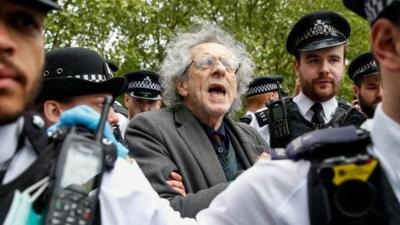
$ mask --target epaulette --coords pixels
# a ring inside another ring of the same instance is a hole
[[[245,115],[241,117],[240,117],[239,121],[247,124],[250,124],[252,120],[252,117],[249,115]]]

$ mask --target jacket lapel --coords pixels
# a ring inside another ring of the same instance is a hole
[[[237,156],[241,161],[246,169],[252,166],[254,163],[258,155],[256,154],[259,154],[264,151],[263,146],[259,146],[255,143],[251,143],[249,137],[248,139],[248,134],[245,133],[240,129],[238,127],[233,120],[232,120],[227,116],[224,120],[225,124],[228,129],[230,139],[235,150],[235,152]]]
[[[203,172],[205,177],[208,181],[210,185],[212,185],[227,181],[222,167],[214,150],[210,142],[208,137],[196,118],[192,114],[186,107],[182,106],[175,107],[175,122],[177,126],[177,130],[179,134],[182,138],[186,144],[187,149],[192,153],[198,164],[201,168]]]

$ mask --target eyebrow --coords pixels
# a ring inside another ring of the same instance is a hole
[[[320,56],[316,54],[308,54],[310,55],[306,55],[305,59],[306,57],[306,59],[313,58],[320,58]]]

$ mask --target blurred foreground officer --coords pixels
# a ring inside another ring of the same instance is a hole
[[[335,99],[340,88],[344,74],[345,64],[345,54],[348,36],[350,35],[350,27],[346,19],[337,13],[330,11],[319,11],[310,13],[302,17],[293,27],[288,36],[286,44],[288,52],[295,56],[294,68],[300,84],[300,93],[293,98],[288,98],[279,102],[275,103],[269,111],[269,125],[270,141],[271,147],[284,147],[292,140],[301,135],[314,130],[331,127],[350,125],[351,124],[360,125],[365,119],[364,115],[356,110],[350,108],[349,104],[344,103]]]
[[[268,144],[269,140],[268,126],[265,126],[268,124],[267,115],[268,109],[266,105],[272,100],[276,100],[280,98],[280,84],[283,80],[283,76],[264,76],[255,78],[249,85],[246,95],[246,100],[247,110],[246,115],[240,118],[241,122],[244,122],[255,128]]]
[[[43,114],[47,128],[59,121],[60,115],[66,110],[81,104],[88,105],[96,111],[100,113],[102,109],[104,98],[106,96],[111,96],[115,98],[124,92],[126,87],[125,79],[120,77],[113,77],[112,73],[107,62],[96,52],[92,50],[84,48],[62,48],[51,51],[46,54],[46,62],[43,75],[43,81],[42,88],[37,100],[39,107],[39,111]],[[117,124],[119,119],[114,111],[110,109],[108,120],[112,128]]]
[[[161,66],[162,83],[164,88],[163,99],[169,103],[169,107],[156,111],[139,114],[130,122],[125,134],[125,140],[132,152],[133,156],[143,170],[152,185],[161,197],[169,199],[172,206],[185,217],[193,217],[202,209],[208,207],[212,199],[223,190],[244,170],[252,166],[259,155],[267,150],[268,146],[254,129],[245,124],[233,121],[229,114],[240,109],[241,96],[245,91],[252,73],[252,63],[243,47],[235,41],[226,33],[210,23],[191,33],[180,33],[167,49],[166,57]],[[183,178],[169,182],[171,172],[175,172]]]
[[[147,71],[136,71],[124,75],[128,83],[128,89],[124,99],[124,103],[128,110],[128,119],[131,120],[136,114],[149,111],[156,110],[160,109],[161,105],[161,86],[159,81],[160,77],[159,74],[153,72]]]
[[[372,53],[368,52],[361,55],[354,59],[350,65],[348,71],[350,77],[354,84],[353,87],[353,92],[359,101],[359,105],[362,111],[368,118],[372,118],[378,103],[380,103],[382,99],[381,78],[379,74],[377,63],[373,57]]]
[[[0,224],[2,224],[9,209],[16,189],[23,190],[42,179],[34,176],[36,172],[40,173],[35,166],[35,160],[41,153],[47,145],[47,136],[43,128],[44,122],[40,117],[26,111],[36,96],[40,86],[40,76],[44,62],[44,46],[43,37],[44,21],[48,11],[60,8],[55,1],[45,0],[11,1],[2,0],[0,4],[0,116],[0,141],[1,145],[0,156]],[[42,209],[44,205],[37,204],[35,209]]]

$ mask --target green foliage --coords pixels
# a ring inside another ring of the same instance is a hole
[[[331,10],[339,12],[347,18],[351,24],[352,32],[349,42],[347,57],[347,62],[369,49],[368,36],[368,24],[354,14],[344,8],[342,1],[334,0],[193,0],[91,0],[63,0],[59,2],[63,6],[64,11],[51,15],[47,21],[46,40],[46,48],[51,49],[69,46],[81,46],[95,49],[108,59],[112,60],[121,66],[117,75],[121,75],[128,71],[142,69],[157,70],[164,55],[164,49],[169,40],[173,37],[176,31],[190,28],[193,21],[200,19],[208,20],[218,24],[226,30],[231,32],[237,39],[245,44],[256,65],[256,75],[280,74],[285,76],[284,86],[290,93],[294,86],[293,58],[286,50],[285,46],[287,34],[295,22],[303,15],[309,12],[319,10]],[[348,100],[352,100],[351,83],[346,74],[340,97]]]

